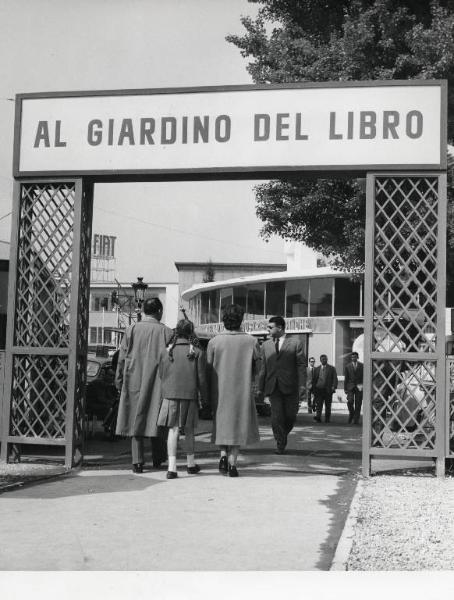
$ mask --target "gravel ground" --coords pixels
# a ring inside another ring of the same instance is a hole
[[[40,480],[60,475],[67,472],[65,467],[52,464],[11,463],[9,464],[0,464],[0,492],[7,490],[15,486]]]
[[[432,476],[393,476],[378,476],[365,480],[361,495],[357,507],[357,520],[354,530],[353,543],[348,562],[348,571],[381,571],[450,570],[454,569],[454,478],[437,479]]]

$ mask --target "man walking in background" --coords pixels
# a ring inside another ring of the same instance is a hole
[[[345,366],[344,373],[344,389],[347,395],[347,405],[349,413],[348,422],[349,423],[359,424],[362,403],[363,387],[363,364],[358,359],[359,356],[357,352],[351,352],[351,361]]]
[[[307,368],[306,387],[306,398],[307,402],[308,412],[310,414],[314,411],[315,413],[315,398],[314,393],[313,382],[315,367],[315,357],[310,357],[308,362],[309,364]]]
[[[162,350],[166,348],[173,334],[172,330],[160,322],[164,308],[159,298],[148,298],[143,305],[143,319],[135,323],[126,330],[120,349],[116,374],[116,387],[121,391],[116,431],[117,435],[132,437],[132,468],[134,473],[142,473],[144,464],[144,437],[151,437],[153,467],[158,468],[166,459],[166,442],[163,436],[159,436],[157,421],[161,404],[161,383],[158,373],[159,358]]]
[[[269,319],[268,328],[271,338],[262,344],[262,354],[261,367],[258,380],[258,391],[266,396],[264,401],[271,404],[271,423],[273,432],[277,445],[277,454],[284,454],[287,443],[287,438],[295,423],[298,411],[300,397],[304,398],[306,391],[306,359],[302,344],[298,339],[286,336],[285,331],[285,319],[279,315]]]
[[[321,418],[323,410],[323,406],[325,406],[325,422],[329,424],[331,416],[332,395],[336,390],[338,383],[338,379],[336,370],[334,366],[328,364],[327,355],[323,354],[320,357],[320,365],[315,368],[314,375],[313,386],[315,394],[316,414],[314,418],[315,422],[321,422]]]

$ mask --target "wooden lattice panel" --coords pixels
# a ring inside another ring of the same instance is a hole
[[[84,423],[86,376],[86,357],[88,342],[89,295],[91,256],[92,207],[92,196],[91,191],[85,191],[82,198],[81,217],[80,252],[79,287],[77,317],[78,321],[77,352],[75,386],[74,413],[74,444],[75,448],[81,445],[84,433]]]
[[[448,396],[449,400],[448,404],[449,426],[449,454],[454,457],[454,360],[449,358],[448,363]]]
[[[19,223],[16,304],[16,323],[14,343],[17,346],[40,347],[68,347],[69,343],[70,299],[71,295],[71,275],[73,256],[73,233],[75,185],[66,183],[55,185],[44,185],[33,184],[21,186],[21,198]]]
[[[381,330],[395,342],[397,348],[409,352],[428,351],[432,353],[435,349],[435,333],[437,326],[437,263],[438,207],[437,178],[377,178],[376,185],[374,286],[373,310],[375,330]],[[374,349],[379,350],[380,340],[376,339]]]
[[[78,328],[79,332],[78,341],[78,350],[85,354],[88,346],[89,293],[91,257],[92,208],[92,198],[90,194],[85,193],[82,200],[81,223],[80,258],[78,309]]]
[[[22,182],[16,188],[13,218],[15,225],[14,233],[17,250],[12,262],[8,314],[6,388],[8,396],[3,405],[1,460],[8,460],[12,444],[24,448],[28,444],[65,446],[65,464],[69,467],[81,462],[83,447],[84,398],[86,381],[86,357],[88,334],[90,253],[93,186],[79,181],[55,181]]]
[[[60,439],[65,438],[65,422],[68,368],[68,358],[59,356],[33,356],[21,355],[14,357],[13,372],[12,407],[10,425],[10,435],[27,438]]]
[[[437,387],[436,382],[437,360],[421,359],[436,353],[438,285],[438,177],[376,177],[375,184],[374,252],[372,304],[373,314],[372,359],[371,446],[376,448],[433,452],[436,446]],[[405,355],[405,359],[400,359],[398,354]]]
[[[371,413],[372,417],[372,446],[386,448],[411,449],[433,450],[435,442],[436,404],[436,363],[432,361],[406,361],[376,360],[373,364],[373,396]]]

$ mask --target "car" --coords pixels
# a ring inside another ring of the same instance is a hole
[[[103,422],[116,399],[117,393],[115,385],[115,372],[112,363],[112,357],[99,355],[94,353],[87,353],[87,371],[86,398],[85,411],[88,422],[93,421],[93,417]]]

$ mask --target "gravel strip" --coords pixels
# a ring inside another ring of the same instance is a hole
[[[52,464],[11,463],[9,464],[0,464],[0,492],[6,490],[10,489],[17,485],[21,485],[32,482],[67,473],[68,471],[65,467]]]
[[[403,571],[424,570],[454,570],[454,478],[438,479],[431,476],[393,476],[378,476],[365,480],[357,511],[357,520],[354,530],[354,539],[348,563],[348,571],[395,570]]]

